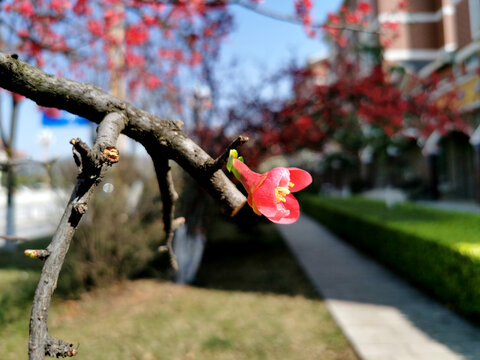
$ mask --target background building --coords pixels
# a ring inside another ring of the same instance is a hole
[[[345,33],[349,38],[348,45],[343,47],[333,41],[330,61],[333,65],[330,70],[336,73],[335,64],[339,64],[338,57],[354,62],[358,76],[368,74],[379,60],[387,68],[403,68],[399,75],[390,79],[406,93],[422,92],[424,81],[435,79],[437,83],[435,90],[428,95],[433,102],[452,101],[452,93],[455,108],[461,112],[462,120],[467,126],[452,129],[441,133],[433,132],[427,140],[411,129],[405,128],[407,144],[400,150],[390,147],[391,152],[381,159],[367,149],[361,152],[370,156],[359,156],[363,163],[362,174],[370,185],[378,187],[387,186],[404,186],[416,184],[422,191],[415,190],[411,193],[436,198],[460,200],[480,200],[480,114],[480,0],[415,0],[409,1],[369,0],[372,12],[368,19],[368,29],[381,31],[379,35],[357,32]],[[325,59],[321,59],[316,65],[309,64],[310,69],[327,68]],[[343,5],[354,10],[360,1],[346,0]],[[382,57],[376,57],[375,48],[380,48],[384,45]],[[392,161],[398,167],[392,177]],[[328,75],[328,80],[335,79],[334,75]]]

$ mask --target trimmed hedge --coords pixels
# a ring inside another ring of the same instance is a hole
[[[443,211],[406,203],[389,208],[382,202],[356,197],[347,199],[318,197],[313,195],[305,195],[301,197],[302,209],[344,239],[386,265],[426,291],[448,306],[474,321],[480,321],[480,215]]]

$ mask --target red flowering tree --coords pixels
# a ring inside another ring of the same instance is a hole
[[[198,66],[204,58],[215,58],[223,38],[231,28],[231,18],[225,5],[218,1],[169,1],[159,2],[110,0],[100,1],[78,0],[9,0],[0,2],[0,50],[17,53],[28,62],[60,75],[67,73],[70,78],[89,80],[96,85],[109,89],[117,97],[133,100],[142,95],[142,89],[169,100],[162,102],[162,107],[179,111],[180,102],[177,76],[182,66],[193,67]],[[7,235],[14,235],[14,208],[13,193],[15,186],[15,142],[20,100],[18,96],[7,94],[11,99],[11,110],[10,126],[5,130],[0,126],[0,135],[9,160],[3,166],[7,181]]]
[[[324,28],[326,36],[331,40],[331,57],[305,67],[296,67],[281,71],[291,82],[293,96],[285,100],[275,99],[267,101],[259,97],[243,101],[230,111],[230,115],[254,138],[256,146],[249,149],[252,153],[245,156],[258,161],[263,157],[291,152],[306,148],[321,152],[334,143],[337,154],[341,152],[348,163],[360,165],[360,150],[368,147],[375,153],[382,153],[388,157],[387,149],[397,146],[414,135],[417,140],[424,141],[435,131],[443,133],[456,129],[470,134],[472,130],[467,117],[460,115],[453,76],[443,77],[435,73],[428,78],[422,78],[406,71],[402,68],[385,63],[381,54],[395,36],[399,24],[387,23],[380,29],[370,29],[371,9],[367,2],[358,2],[355,7],[343,6],[338,13],[330,14]],[[407,5],[402,0],[397,5],[401,8]],[[441,90],[449,87],[447,93]]]

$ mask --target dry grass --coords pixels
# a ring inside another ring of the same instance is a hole
[[[84,294],[77,300],[62,300],[57,297],[52,307],[49,324],[52,335],[80,345],[78,359],[100,360],[126,360],[149,359],[246,360],[267,359],[282,360],[337,359],[356,360],[357,357],[290,253],[272,226],[263,225],[252,230],[239,232],[233,224],[218,221],[215,225],[216,233],[209,240],[198,278],[197,287],[175,285],[169,282],[156,280],[127,281]],[[28,331],[28,308],[24,308],[19,320],[0,326],[0,359],[5,360],[26,359]]]
[[[202,289],[151,280],[141,280],[119,284],[83,295],[80,300],[72,300],[56,304],[50,320],[51,334],[81,344],[78,359],[198,359],[221,360],[264,359],[326,359],[357,359],[320,301],[297,296]],[[0,332],[0,352],[4,360],[25,358],[26,338],[19,335],[19,328],[12,331],[13,324]]]

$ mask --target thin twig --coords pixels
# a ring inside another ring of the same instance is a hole
[[[297,25],[301,25],[304,23],[300,17],[296,16],[281,14],[277,12],[263,8],[253,4],[243,1],[234,1],[230,4],[239,6],[261,15],[275,20],[289,23]],[[382,33],[380,31],[367,29],[359,26],[351,26],[344,24],[332,24],[316,22],[310,25],[312,28],[323,29],[328,28],[358,32],[373,34],[378,35]]]
[[[0,162],[0,168],[2,168],[10,166],[14,167],[23,166],[34,165],[46,167],[44,166],[50,166],[57,161],[59,160],[55,158],[51,160],[45,161],[34,160],[29,158],[16,158],[12,159],[8,159]]]
[[[86,211],[86,207],[97,185],[103,177],[107,169],[113,162],[110,158],[103,153],[103,148],[114,147],[119,133],[125,124],[122,114],[108,116],[103,120],[107,122],[103,126],[99,126],[97,138],[103,141],[96,141],[92,150],[81,139],[73,139],[71,143],[81,158],[81,171],[78,176],[76,184],[66,208],[51,242],[45,250],[33,250],[27,255],[38,258],[46,258],[35,293],[30,320],[29,360],[42,360],[47,356],[64,357],[76,355],[77,351],[73,348],[72,344],[51,337],[48,333],[48,314],[52,296],[55,289],[59,274],[75,231],[83,215]],[[104,132],[111,132],[111,134],[104,134]]]
[[[178,270],[178,265],[177,258],[173,250],[173,239],[175,230],[184,224],[185,220],[183,217],[181,218],[174,219],[175,207],[175,203],[178,198],[178,195],[174,187],[171,170],[168,160],[163,154],[151,154],[160,190],[163,207],[163,220],[166,239],[166,249],[169,253],[172,267],[174,270]],[[165,248],[160,246],[159,250],[163,250]]]
[[[250,140],[247,136],[243,136],[241,135],[236,138],[225,150],[216,160],[209,165],[208,166],[209,171],[214,172],[221,169],[223,166],[228,160],[230,152],[230,150],[234,149],[244,144]]]
[[[30,240],[27,238],[15,236],[7,235],[0,235],[0,239],[3,239],[7,241],[16,242],[22,242]]]

